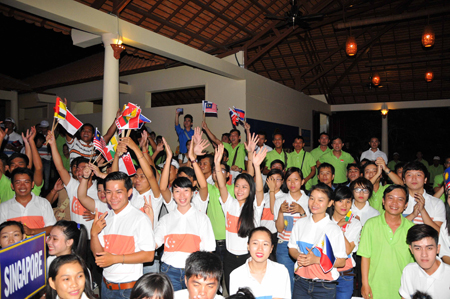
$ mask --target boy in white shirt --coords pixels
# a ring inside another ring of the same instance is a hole
[[[416,263],[410,263],[404,268],[401,280],[401,286],[399,292],[403,299],[408,299],[412,298],[416,291],[425,292],[433,298],[438,299],[450,298],[450,282],[448,278],[450,277],[450,266],[444,263],[437,255],[440,249],[440,245],[438,245],[438,232],[430,226],[425,224],[421,224],[413,226],[409,229],[406,240],[409,246],[410,250],[414,256]]]
[[[216,254],[204,251],[198,251],[193,253],[187,258],[185,268],[185,282],[187,289],[180,290],[175,292],[174,299],[194,299],[198,298],[207,299],[223,299],[224,297],[216,295],[223,273],[222,264],[220,258]]]
[[[148,216],[130,204],[128,199],[132,194],[132,183],[129,177],[125,173],[119,172],[112,172],[105,178],[106,198],[113,211],[106,213],[99,217],[97,211],[91,231],[91,242],[90,246],[96,260],[96,264],[103,269],[102,293],[102,298],[111,299],[120,298],[124,297],[129,298],[133,287],[136,282],[143,274],[143,263],[153,261],[154,257],[155,244],[153,234],[151,221]]]

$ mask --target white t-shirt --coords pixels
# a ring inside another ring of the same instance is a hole
[[[148,216],[143,213],[127,202],[127,206],[118,214],[113,211],[109,212],[106,218],[106,227],[102,230],[98,236],[100,243],[106,252],[116,255],[125,255],[142,251],[155,251],[155,245],[152,224]],[[103,269],[103,275],[106,280],[110,282],[118,283],[134,281],[138,280],[143,274],[143,263],[133,264],[127,264],[117,263]]]
[[[76,180],[71,176],[69,183],[65,186],[70,202],[70,214],[71,220],[77,223],[85,225],[88,233],[88,237],[90,240],[90,232],[93,224],[93,220],[87,221],[83,218],[84,211],[89,211],[82,205],[77,196],[77,193],[80,182]],[[91,187],[87,191],[87,195],[95,200],[98,199],[97,188],[97,184],[94,180]]]
[[[270,209],[270,192],[268,192],[264,194],[264,207],[261,219],[261,226],[263,226],[270,230],[272,234],[276,233],[277,231],[274,219],[274,213],[273,215]],[[280,190],[275,194],[275,201],[280,200],[285,201],[279,198],[283,198],[287,196],[288,195]],[[275,210],[275,204],[274,206],[274,212]]]
[[[244,287],[248,287],[256,298],[276,298],[291,299],[291,291],[290,280],[288,271],[284,265],[272,261],[268,259],[266,271],[264,277],[260,283],[251,275],[249,266],[248,264],[252,257],[250,257],[245,264],[232,271],[230,275],[230,294],[236,294],[239,288]]]
[[[178,163],[181,159],[181,163],[184,164],[188,162],[188,158],[186,154],[179,154],[178,157]]]
[[[337,258],[347,258],[345,240],[340,228],[330,218],[327,213],[325,217],[316,223],[312,218],[312,215],[298,220],[293,228],[289,242],[287,247],[297,249],[300,253],[307,254],[308,252],[307,248],[313,251],[316,256],[321,257],[320,264],[315,264],[305,267],[300,267],[295,262],[294,269],[295,273],[301,277],[308,279],[333,281],[339,279],[339,273],[337,269],[333,267],[334,261],[330,256]],[[326,252],[330,247],[332,250],[331,254]]]
[[[349,223],[345,226],[341,227],[341,231],[343,231],[345,237],[349,243],[355,242],[354,243],[355,247],[352,251],[352,253],[357,251],[360,239],[361,229],[362,231],[362,226],[360,221],[354,217],[353,216]],[[346,271],[355,267],[356,263],[353,258],[351,253],[350,253],[347,258],[345,266],[342,268],[338,268],[338,271],[343,272],[341,271]],[[332,220],[337,226],[337,222],[338,223],[333,217]]]
[[[155,230],[155,241],[158,246],[165,245],[164,249],[164,253],[162,257],[162,262],[177,268],[185,268],[185,263],[190,254],[197,251],[215,251],[215,239],[210,220],[205,213],[198,212],[193,206],[184,214],[180,213],[177,209],[164,216],[160,219],[159,223]]]
[[[163,198],[161,192],[159,197],[155,197],[152,190],[151,189],[141,194],[134,188],[133,189],[133,194],[130,203],[135,207],[143,212],[144,212],[144,208],[143,208],[145,204],[144,195],[147,200],[151,199],[152,208],[154,213],[153,229],[154,228],[156,228],[158,221],[158,217],[162,206],[163,200]]]
[[[375,161],[378,157],[382,157],[384,160],[386,164],[388,164],[388,160],[386,154],[378,149],[374,152],[370,149],[367,149],[369,150],[363,152],[361,156],[360,161],[364,160],[362,159],[367,159],[371,161]]]
[[[406,299],[410,299],[416,291],[424,292],[431,296],[434,299],[446,299],[450,298],[450,266],[442,262],[440,258],[436,257],[436,261],[441,262],[438,268],[432,275],[428,275],[417,263],[410,263],[404,268],[401,279],[401,285],[399,292],[402,297]]]
[[[0,223],[7,221],[17,221],[22,223],[28,227],[32,229],[38,229],[54,225],[56,222],[52,207],[51,206],[47,199],[37,196],[33,193],[31,193],[32,198],[29,203],[25,207],[17,201],[15,197],[7,201],[0,204]]]
[[[23,147],[23,140],[20,134],[17,133],[13,131],[10,135],[6,134],[4,141],[8,144],[12,144],[16,147],[19,142]],[[9,157],[11,154],[16,153],[12,150],[10,150],[5,147],[4,149],[4,153]]]
[[[207,209],[209,200],[209,193],[207,199],[204,201],[202,200],[200,195],[198,191],[194,191],[193,198],[192,196],[191,202],[191,206],[193,207],[202,213],[206,214]],[[177,209],[177,204],[173,197],[173,193],[171,193],[171,199],[168,204],[164,201],[163,201],[169,213]]]
[[[439,236],[439,245],[441,245],[439,255],[440,259],[441,258],[444,256],[446,256],[450,257],[450,237],[448,233],[448,231],[446,227],[446,222],[444,222],[441,226]]]
[[[212,177],[212,173],[206,180],[208,184],[215,185],[215,183]]]
[[[434,222],[446,222],[445,211],[445,206],[443,202],[439,199],[432,196],[428,194],[424,190],[423,196],[425,200],[425,208],[427,212],[431,218]],[[404,212],[403,211],[403,216],[406,217],[412,213],[417,202],[410,194],[409,196],[408,205]],[[420,213],[418,216],[413,219],[414,224],[423,224],[422,217]]]
[[[311,214],[310,213],[308,205],[309,197],[302,190],[301,192],[302,196],[297,200],[293,199],[289,192],[283,197],[275,201],[274,210],[274,221],[278,220],[278,215],[280,208],[285,200],[290,206],[292,202],[295,202],[301,206],[304,210],[307,215]],[[284,231],[278,234],[278,238],[284,240],[282,241],[288,242],[291,234],[292,229],[298,219],[300,219],[300,213],[289,214],[291,213],[283,213],[285,226]]]
[[[238,236],[239,227],[238,225],[241,212],[244,205],[240,206],[238,200],[234,198],[228,193],[228,197],[225,203],[223,202],[221,197],[219,197],[220,202],[225,216],[226,226],[226,247],[229,252],[235,255],[243,255],[248,253],[247,245],[248,237],[242,238]],[[253,204],[254,212],[254,218],[253,220],[255,227],[259,227],[261,222],[261,218],[264,204],[263,202],[258,208],[256,199],[255,197]]]
[[[380,215],[379,211],[370,206],[369,202],[367,201],[366,200],[365,206],[360,210],[355,206],[354,201],[351,208],[352,213],[356,216],[359,216],[361,224],[363,227],[367,220],[373,217]]]
[[[184,290],[175,291],[174,294],[174,299],[189,299],[189,293],[187,289],[182,289]],[[217,295],[213,298],[216,299],[224,299],[224,297],[216,294]]]

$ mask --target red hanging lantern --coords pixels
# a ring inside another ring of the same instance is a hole
[[[379,85],[381,81],[381,79],[378,73],[375,73],[372,78],[372,84],[376,86],[380,86]]]
[[[113,48],[114,57],[117,59],[119,59],[122,52],[123,50],[124,52],[125,48],[122,44],[116,43],[118,44],[111,44],[112,50]]]
[[[426,82],[432,82],[432,81],[434,78],[434,74],[431,70],[427,70],[425,74],[425,78]]]
[[[431,47],[434,45],[435,39],[435,34],[431,26],[430,25],[426,25],[422,37],[422,45],[425,47]]]
[[[357,52],[357,44],[354,36],[350,36],[347,38],[346,45],[346,52],[348,56],[354,56]]]

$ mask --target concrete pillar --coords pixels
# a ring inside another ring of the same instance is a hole
[[[388,115],[384,116],[382,116],[382,127],[381,146],[381,150],[384,152],[389,156],[388,151]]]
[[[103,93],[102,118],[102,134],[105,134],[110,126],[113,122],[115,118],[117,110],[119,109],[119,61],[114,57],[113,48],[109,45],[116,43],[117,35],[118,34],[106,33],[102,35],[102,40],[104,44],[105,51],[104,62]]]

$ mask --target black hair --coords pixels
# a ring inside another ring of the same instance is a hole
[[[223,132],[222,137],[225,136],[227,136],[229,138],[230,137],[230,133],[224,133]]]
[[[22,158],[27,166],[29,163],[29,158],[25,154],[19,153],[14,153],[10,155],[7,161],[7,165],[10,166],[12,161],[17,158]]]
[[[205,155],[198,157],[198,160],[199,162],[204,159],[209,159],[210,165],[213,166],[214,164],[214,156],[210,154],[205,154]]]
[[[444,187],[445,201],[445,206],[446,222],[446,226],[449,237],[450,235],[450,206],[448,200],[448,196],[449,190],[446,190],[448,189]]]
[[[201,277],[204,279],[211,278],[217,280],[219,285],[223,274],[223,270],[222,263],[218,255],[214,253],[203,251],[198,251],[193,253],[186,259],[185,266],[185,276],[187,281],[193,276],[197,277]]]
[[[366,158],[364,158],[364,159],[360,161],[360,167],[363,168],[365,167],[363,166],[369,162],[373,162],[372,161]]]
[[[336,203],[338,201],[349,199],[352,201],[353,196],[352,192],[350,188],[344,185],[340,185],[342,186],[339,186],[334,190],[333,195],[334,203]],[[332,206],[327,209],[327,213],[329,214],[330,218],[331,220],[334,214],[335,208],[335,207],[333,204]]]
[[[367,198],[371,198],[373,193],[373,185],[370,180],[367,179],[363,177],[359,177],[351,183],[349,187],[351,189],[352,193],[356,187],[359,186],[360,186],[369,190],[369,197]]]
[[[406,196],[405,197],[405,204],[408,203],[409,198],[409,194],[407,188],[401,185],[393,184],[386,188],[383,194],[383,199],[385,199],[387,194],[391,192],[396,189],[400,189],[404,191]]]
[[[428,170],[426,166],[422,163],[418,161],[414,161],[407,163],[403,168],[403,172],[402,176],[405,177],[405,175],[407,172],[408,171],[422,171],[424,174],[425,179],[428,175]]]
[[[52,227],[59,227],[62,231],[66,240],[73,240],[73,243],[71,247],[71,252],[79,256],[84,259],[88,258],[87,257],[88,247],[87,249],[88,234],[86,228],[83,224],[79,224],[73,221],[60,220]]]
[[[267,133],[265,131],[259,130],[261,131],[258,131],[257,135],[264,135],[265,139],[267,139]]]
[[[396,164],[394,170],[396,172],[399,170],[397,169],[403,168],[405,168],[403,167],[407,164],[404,162],[400,162]]]
[[[326,194],[329,199],[330,200],[334,200],[334,194],[332,188],[331,188],[327,185],[323,183],[319,182],[318,184],[313,186],[310,191],[310,194],[312,194],[312,192],[316,190]]]
[[[356,168],[361,172],[361,170],[357,163],[351,163],[347,165],[347,171],[351,170],[349,169],[353,167]]]
[[[336,174],[335,173],[335,169],[333,165],[328,163],[321,163],[318,168],[317,171],[318,175],[319,174],[321,169],[326,168],[330,168],[332,175]]]
[[[44,141],[44,143],[46,139],[44,135],[40,133],[37,133],[34,139],[35,143],[36,142],[39,140]]]
[[[174,299],[174,289],[169,277],[163,273],[147,273],[140,277],[136,282],[132,290],[130,295],[130,299],[146,299],[150,298],[163,299]]]
[[[122,172],[118,171],[115,172],[112,172],[106,176],[105,181],[105,186],[106,188],[106,184],[110,181],[123,181],[125,187],[128,192],[133,186],[132,187],[132,182],[129,176],[126,174]]]
[[[235,180],[235,185],[238,180],[242,179],[246,181],[249,185],[250,189],[249,194],[244,203],[239,217],[238,225],[239,229],[238,232],[238,236],[242,238],[246,238],[249,234],[251,230],[255,228],[254,219],[254,213],[255,213],[253,205],[256,191],[255,183],[253,177],[246,173],[242,173],[237,176]]]
[[[191,120],[191,122],[193,122],[193,118],[191,114],[187,114],[184,116],[184,120],[188,119],[187,118]]]
[[[272,136],[272,139],[274,139],[276,135],[280,135],[282,140],[284,140],[284,135],[279,131],[275,131]]]
[[[271,169],[273,165],[276,164],[281,164],[283,170],[285,170],[285,163],[281,160],[277,159],[273,161],[272,161],[270,165],[270,167]]]
[[[82,159],[84,159],[84,157],[80,157],[82,156],[78,157],[77,157],[72,160],[70,164],[70,166],[72,169],[75,165],[76,168],[78,165],[78,161]]]
[[[421,291],[416,291],[413,295],[411,299],[434,299],[431,296],[426,293],[420,292]]]
[[[287,181],[290,176],[294,173],[298,173],[299,175],[301,180],[303,180],[303,175],[301,170],[297,167],[290,167],[286,172],[284,176],[284,181],[282,186],[281,191],[285,193],[289,193],[289,190],[287,186]]]
[[[105,188],[106,187],[105,184],[105,179],[101,178],[97,178],[96,182],[97,180],[97,185],[101,185]]]
[[[295,141],[297,139],[303,140],[302,141],[304,144],[304,138],[300,135],[299,135],[295,137],[294,140]]]
[[[374,163],[376,162],[372,161],[369,160],[368,162],[363,165],[365,166],[362,166],[362,170],[364,174],[366,168],[370,165],[376,166],[378,169],[378,166]]]
[[[319,135],[319,140],[323,134],[324,135],[328,137],[330,140],[330,135],[329,134],[325,132],[321,132]]]
[[[255,299],[255,297],[251,291],[250,288],[246,287],[242,287],[244,288],[239,288],[236,294],[231,295],[226,299]]]
[[[271,177],[272,175],[277,174],[281,176],[284,181],[283,174],[283,172],[281,170],[277,169],[273,169],[269,171],[267,175],[267,178]],[[265,183],[263,192],[266,193],[269,191],[269,187],[268,187],[267,183]]]
[[[14,226],[18,226],[22,234],[25,234],[24,228],[22,223],[17,221],[9,220],[11,221],[6,221],[0,224],[0,233],[5,227]]]
[[[177,177],[172,183],[172,190],[173,192],[174,188],[190,188],[193,192],[194,190],[194,188],[191,181],[188,178],[184,177]]]
[[[34,180],[34,175],[32,170],[25,167],[21,167],[14,169],[14,170],[11,175],[11,182],[14,183],[14,177],[17,175],[25,174],[29,176],[31,181],[33,182]]]
[[[231,129],[229,133],[230,135],[234,132],[237,132],[239,137],[240,135],[241,137],[241,132],[240,131],[236,129],[232,129],[232,131]]]
[[[344,142],[344,141],[342,137],[338,136],[334,136],[331,140],[331,142],[332,144],[335,140],[340,139],[343,144]]]
[[[79,157],[79,159],[77,161],[77,168],[80,164],[84,163],[89,164],[90,161],[88,161],[90,160],[84,157]]]
[[[55,282],[57,274],[62,266],[69,263],[76,263],[80,264],[83,270],[85,278],[85,283],[84,292],[88,299],[95,299],[93,291],[91,287],[91,281],[90,274],[86,265],[85,261],[80,257],[74,254],[70,255],[64,255],[60,256],[53,260],[53,261],[50,265],[48,272],[48,279],[46,289],[46,299],[54,299],[58,298],[58,294],[57,294],[56,290],[51,287],[49,281],[51,279]]]
[[[153,165],[149,165],[153,173],[153,176],[156,177],[156,169]],[[138,169],[142,169],[142,168],[140,164],[136,165],[135,164],[135,169],[138,170]]]
[[[86,127],[91,127],[93,135],[94,133],[95,135],[95,128],[92,124],[88,123],[84,123],[86,124],[83,124],[79,131],[79,132],[84,131],[82,130]]]
[[[429,237],[433,238],[435,241],[436,246],[438,245],[439,241],[439,234],[437,230],[436,230],[432,227],[426,224],[418,224],[411,227],[408,231],[406,241],[407,245],[412,245],[413,242],[422,240],[423,239]]]
[[[227,157],[228,158],[229,157],[229,153],[227,149],[224,148],[223,157]]]
[[[262,226],[258,227],[257,227],[251,230],[248,237],[248,244],[250,244],[250,240],[253,234],[257,232],[264,232],[268,234],[271,245],[275,245],[273,244],[272,243],[272,238],[271,240],[272,233],[266,227]]]
[[[189,167],[183,166],[185,167],[180,167],[177,172],[177,175],[181,175],[179,174],[184,173],[189,177],[193,178],[194,182],[196,179],[195,170]]]
[[[0,159],[2,162],[4,167],[8,165],[8,156],[4,153],[0,153]]]

